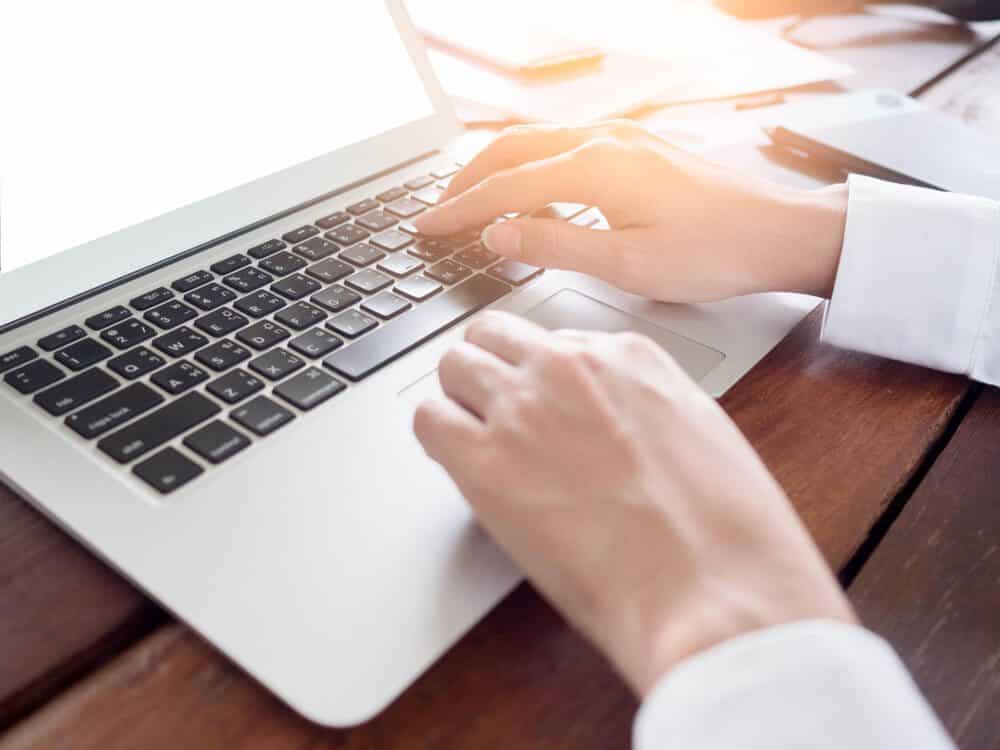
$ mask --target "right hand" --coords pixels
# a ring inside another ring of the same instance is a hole
[[[485,225],[507,212],[527,213],[552,202],[573,202],[599,206],[613,231],[595,231],[552,219],[520,218],[487,227],[483,240],[495,252],[539,266],[580,271],[601,278],[622,289],[659,300],[678,302],[706,301],[761,291],[796,291],[825,296],[831,293],[842,244],[846,212],[846,191],[843,187],[820,191],[795,190],[724,169],[674,147],[632,122],[615,121],[588,127],[525,126],[508,129],[455,176],[436,207],[413,221],[422,234],[445,235]]]

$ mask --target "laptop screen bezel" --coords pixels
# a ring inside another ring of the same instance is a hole
[[[438,150],[463,131],[451,103],[433,73],[420,38],[401,0],[384,0],[430,99],[434,114],[379,135],[125,229],[60,252],[22,268],[0,274],[0,335],[156,269],[204,250],[316,201]],[[58,206],[53,204],[53,217],[58,217]]]

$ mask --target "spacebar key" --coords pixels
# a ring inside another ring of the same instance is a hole
[[[418,306],[411,311],[388,323],[351,345],[334,352],[323,361],[325,365],[351,380],[359,380],[445,329],[455,324],[511,291],[511,286],[486,276],[475,275],[462,283]]]
[[[199,392],[189,394],[113,433],[99,441],[98,447],[120,463],[125,463],[154,449],[212,417],[222,409]]]

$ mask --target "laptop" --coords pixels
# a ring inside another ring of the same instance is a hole
[[[463,322],[484,308],[507,310],[550,327],[642,331],[664,346],[710,393],[721,394],[780,340],[816,303],[794,295],[751,296],[711,305],[666,305],[625,294],[589,277],[503,261],[480,245],[477,231],[442,239],[421,238],[409,222],[434,202],[467,155],[462,129],[433,75],[400,0],[353,4],[348,14],[335,2],[242,3],[236,16],[220,5],[179,0],[157,11],[130,3],[66,4],[58,28],[48,23],[45,2],[8,10],[3,54],[19,60],[22,73],[9,86],[2,144],[3,199],[0,254],[0,471],[2,480],[303,715],[321,724],[347,727],[381,711],[517,584],[521,575],[480,529],[448,477],[424,455],[410,428],[415,405],[435,389],[438,358],[462,335]],[[600,232],[607,226],[594,208],[557,203],[539,210]]]

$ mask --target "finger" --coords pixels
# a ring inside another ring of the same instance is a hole
[[[517,219],[489,226],[483,233],[483,244],[492,251],[506,257],[547,268],[580,271],[611,282],[620,281],[627,270],[630,241],[634,233],[630,230],[598,230],[581,227],[555,219]]]
[[[525,361],[532,353],[542,347],[549,332],[537,325],[513,314],[496,311],[488,311],[475,318],[468,326],[465,332],[466,341],[512,365],[518,365]]]
[[[507,392],[514,379],[514,373],[510,365],[496,356],[473,344],[464,341],[458,343],[441,358],[438,371],[440,383],[445,395],[477,417],[480,421],[485,421],[490,405],[498,394]]]
[[[439,202],[445,202],[480,182],[494,173],[529,162],[552,157],[577,147],[594,135],[594,128],[572,128],[550,125],[529,125],[508,128],[476,156],[458,173],[452,177],[447,189],[442,195]]]
[[[443,396],[428,398],[419,405],[414,415],[413,424],[414,433],[429,457],[439,463],[450,473],[453,467],[461,465],[463,455],[480,441],[484,433],[484,427],[477,419],[455,402]]]
[[[466,191],[417,217],[413,222],[423,234],[453,234],[466,229],[491,223],[497,216],[510,212],[525,213],[558,201],[604,206],[606,200],[615,198],[613,189],[621,180],[622,170],[614,165],[615,142],[600,140],[590,142],[572,151],[494,174]]]

